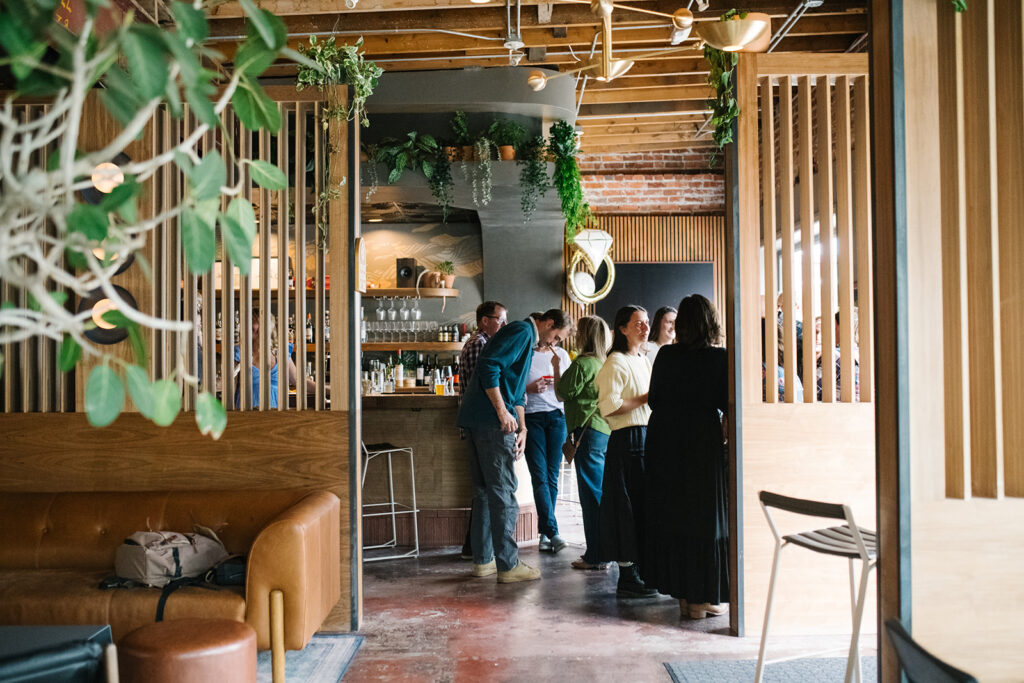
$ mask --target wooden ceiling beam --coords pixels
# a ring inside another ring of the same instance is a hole
[[[586,133],[580,146],[605,146],[617,144],[642,144],[688,142],[694,139],[697,127],[692,125],[690,130],[684,132],[644,133],[633,135],[604,135],[588,137]]]
[[[705,102],[694,100],[680,100],[682,101],[658,102],[639,102],[604,104],[584,104],[580,109],[577,123],[584,123],[586,119],[591,118],[627,117],[637,115],[654,114],[691,113],[697,112],[704,113],[710,112]]]
[[[677,142],[631,143],[591,145],[585,145],[581,147],[581,153],[588,154],[619,153],[654,151],[683,150],[697,148],[709,148],[714,146],[713,141],[700,139],[695,140],[691,139]]]
[[[609,90],[604,91],[587,89],[583,94],[583,106],[590,105],[617,103],[679,101],[698,100],[702,102],[713,96],[713,91],[706,85],[680,85],[682,86]]]
[[[582,125],[585,129],[589,126],[608,126],[615,127],[657,125],[693,119],[702,120],[707,117],[704,113],[696,112],[690,113],[684,112],[647,116],[620,116],[596,117],[592,116],[578,119],[577,123]]]
[[[633,90],[639,88],[653,88],[706,85],[706,73],[698,74],[683,76],[652,76],[632,78],[620,77],[608,82],[603,82],[592,79],[588,80],[587,89],[599,92],[603,92],[615,90]]]
[[[693,133],[697,127],[703,123],[704,117],[687,118],[668,123],[662,122],[658,123],[611,126],[583,125],[584,137],[588,140],[603,136],[632,134],[641,135],[652,133]]]

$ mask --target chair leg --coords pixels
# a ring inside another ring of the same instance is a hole
[[[851,616],[854,631],[857,631],[856,620],[857,600],[855,570],[853,558],[848,558],[848,569],[850,597]],[[854,668],[855,678],[858,683],[862,682],[862,676],[860,664],[859,650],[854,661]]]
[[[115,644],[107,644],[104,650],[104,661],[106,676],[106,683],[119,683],[119,674],[117,654],[117,650]]]
[[[763,673],[767,639],[770,619],[773,602],[774,592],[781,555],[782,546],[777,543],[774,554],[766,605],[757,665],[755,677],[755,683],[761,683],[763,679]]]
[[[390,515],[392,530],[392,546],[397,548],[397,530],[395,494],[394,493],[392,452],[387,452],[389,495]]]
[[[852,683],[854,670],[856,670],[858,683],[860,682],[859,650],[859,637],[869,575],[872,567],[868,561],[863,561],[861,576],[854,615],[853,632],[851,639],[850,652],[846,669],[845,682]]]
[[[416,498],[415,472],[414,465],[414,457],[412,449],[409,449],[411,485],[413,529],[414,535],[414,556],[418,557],[419,553],[418,524],[418,510]]]
[[[270,624],[272,667],[272,683],[285,683],[285,657],[284,634],[284,617],[283,594],[282,590],[272,590],[270,596]]]

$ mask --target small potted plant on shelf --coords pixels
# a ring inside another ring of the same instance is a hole
[[[526,129],[517,122],[507,119],[496,119],[489,128],[487,136],[498,149],[500,160],[515,160],[515,148],[520,145],[526,136]]]
[[[473,141],[470,135],[467,116],[464,111],[456,111],[451,119],[450,124],[455,140],[454,144],[461,148],[461,154],[451,160],[473,161]]]
[[[449,260],[446,260],[439,263],[437,267],[437,270],[441,277],[443,287],[450,289],[453,287],[455,278],[453,262]]]

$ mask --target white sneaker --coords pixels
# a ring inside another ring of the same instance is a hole
[[[472,576],[476,577],[484,577],[497,574],[496,561],[492,559],[489,563],[481,564],[473,564]]]
[[[539,570],[519,561],[517,565],[510,570],[497,572],[497,582],[502,583],[510,583],[535,580],[542,578]]]

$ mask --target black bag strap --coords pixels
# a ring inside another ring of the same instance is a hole
[[[184,577],[170,581],[162,588],[156,611],[156,622],[162,622],[164,610],[167,601],[171,594],[180,588],[187,586],[200,586],[212,590],[216,590],[216,588],[206,583],[202,577]]]

